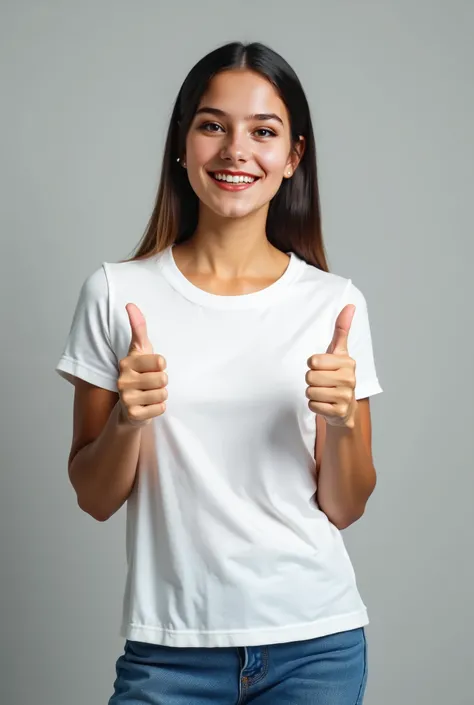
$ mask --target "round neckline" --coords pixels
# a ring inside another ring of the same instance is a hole
[[[173,253],[174,243],[161,252],[160,261],[162,274],[171,286],[189,300],[200,305],[223,310],[251,308],[272,302],[281,296],[288,286],[298,275],[304,263],[293,251],[288,252],[290,259],[287,267],[281,276],[274,282],[268,286],[258,291],[245,294],[229,295],[224,295],[212,293],[199,288],[188,279],[177,266]]]

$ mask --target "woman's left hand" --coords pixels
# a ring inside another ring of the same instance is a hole
[[[308,385],[306,395],[309,400],[308,406],[314,412],[324,417],[327,423],[334,426],[353,428],[355,423],[355,414],[357,406],[355,395],[356,377],[355,373],[356,363],[348,354],[348,337],[355,310],[355,305],[346,305],[338,315],[332,340],[325,354],[313,355],[308,359],[308,371],[305,378]]]

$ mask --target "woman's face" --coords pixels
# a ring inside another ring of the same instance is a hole
[[[266,207],[277,192],[284,178],[291,178],[298,160],[291,148],[289,117],[285,105],[271,84],[257,73],[247,70],[224,71],[213,78],[201,100],[187,135],[185,161],[191,186],[202,203],[219,216],[234,218],[245,216]]]

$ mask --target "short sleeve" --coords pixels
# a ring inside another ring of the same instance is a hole
[[[348,354],[356,361],[356,378],[355,399],[361,399],[383,392],[379,382],[375,364],[373,347],[366,299],[362,293],[349,279],[337,314],[348,304],[354,304],[356,308],[349,333],[348,342]]]
[[[73,384],[75,376],[94,385],[113,391],[117,391],[118,367],[117,359],[112,347],[109,328],[109,287],[105,267],[103,265],[87,278],[81,288],[69,332],[62,355],[55,369],[60,376]]]

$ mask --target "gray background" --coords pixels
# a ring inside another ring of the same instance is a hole
[[[299,73],[312,107],[318,147],[325,237],[333,272],[352,277],[368,300],[377,366],[384,393],[373,400],[374,452],[379,481],[364,518],[344,534],[372,620],[369,627],[370,671],[366,705],[472,705],[473,631],[473,333],[474,47],[474,7],[472,1],[287,2],[194,3],[111,0],[74,2],[1,2],[0,68],[2,85],[1,178],[1,483],[0,490],[1,580],[0,701],[6,705],[105,705],[112,691],[115,661],[124,646],[118,632],[125,575],[124,509],[103,525],[78,510],[66,469],[72,426],[72,387],[54,374],[82,281],[104,260],[115,261],[128,255],[142,234],[155,194],[165,130],[176,93],[188,70],[203,54],[229,39],[262,40],[284,55]]]

